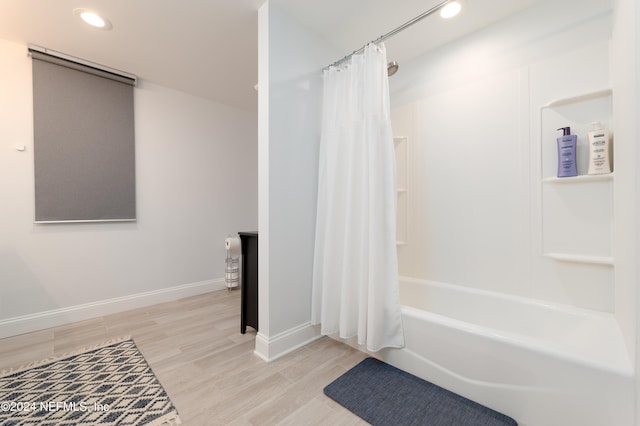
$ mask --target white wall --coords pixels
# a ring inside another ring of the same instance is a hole
[[[540,107],[554,100],[611,87],[610,60],[611,15],[609,2],[594,0],[578,3],[568,0],[561,2],[547,2],[401,66],[400,78],[392,81],[394,133],[409,136],[407,245],[399,247],[400,271],[403,275],[613,312],[615,292],[613,267],[562,262],[541,256],[543,252],[584,250],[585,254],[607,256],[612,254],[612,187],[610,183],[602,189],[588,188],[593,199],[602,196],[603,212],[592,228],[584,227],[589,212],[565,205],[569,198],[584,200],[574,192],[566,196],[555,194],[564,190],[552,185],[542,184],[541,179],[555,175],[555,125],[552,130]],[[601,119],[611,126],[610,108],[604,112],[595,108],[583,115]],[[572,215],[562,225],[573,232],[558,234],[557,218]],[[584,142],[588,128],[582,125],[573,129]],[[574,120],[570,111],[561,120]],[[596,230],[600,238],[594,243]]]
[[[34,225],[33,152],[31,62],[25,46],[0,40],[0,137],[0,191],[2,202],[0,210],[0,336],[98,315],[108,312],[210,290],[223,286],[225,250],[223,240],[229,234],[257,228],[257,117],[253,114],[142,81],[135,89],[137,223],[70,224]],[[26,145],[25,152],[17,152],[14,145]]]
[[[274,0],[264,4],[260,10],[259,19],[260,50],[259,71],[260,98],[259,102],[260,126],[259,145],[260,202],[259,247],[260,256],[259,289],[259,332],[256,342],[256,352],[265,359],[271,360],[317,336],[317,332],[310,326],[311,306],[311,289],[315,232],[318,156],[320,133],[320,115],[322,88],[321,69],[339,55],[333,49],[290,16]]]
[[[640,265],[640,228],[637,222],[640,209],[640,175],[637,170],[640,165],[640,125],[638,121],[640,102],[639,68],[640,50],[640,34],[638,27],[640,20],[640,8],[636,0],[614,0],[613,56],[614,104],[616,115],[616,137],[621,140],[629,141],[615,151],[617,164],[625,165],[621,173],[616,172],[616,223],[623,223],[627,226],[616,226],[615,237],[619,242],[616,247],[622,264],[616,267],[616,314],[621,324],[628,324],[629,331],[624,333],[630,346],[636,347],[636,391],[635,395],[636,407],[636,425],[640,424],[640,377],[637,373],[640,369],[640,346],[640,317],[637,310],[640,303],[638,265]]]
[[[611,22],[602,27],[599,20],[611,14],[611,0],[546,0],[520,13],[425,54],[401,65],[400,71],[390,79],[391,103],[394,108],[426,97],[431,94],[443,92],[503,71],[525,66],[600,41],[611,33]],[[577,76],[588,70],[573,67],[569,62],[563,61]],[[576,26],[582,26],[587,30],[580,32],[566,31]],[[414,39],[413,43],[420,44],[422,40]],[[394,53],[389,51],[389,57]]]

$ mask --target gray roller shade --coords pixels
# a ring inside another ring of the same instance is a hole
[[[33,71],[35,189],[35,222],[136,220],[135,190],[135,156],[133,86],[134,80],[105,71],[31,50]]]

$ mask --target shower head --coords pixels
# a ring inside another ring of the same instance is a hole
[[[394,75],[398,70],[399,66],[397,62],[396,61],[392,61],[388,63],[387,71],[389,77]]]

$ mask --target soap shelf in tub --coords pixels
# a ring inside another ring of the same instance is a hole
[[[560,98],[552,101],[541,107],[541,109],[548,108],[553,108],[571,104],[576,103],[580,103],[603,97],[607,97],[612,95],[612,89],[608,88],[604,89],[575,96],[568,97],[564,98]]]
[[[613,228],[613,173],[596,175],[587,175],[588,153],[587,134],[589,123],[596,121],[604,123],[607,128],[612,128],[612,89],[607,88],[590,92],[553,100],[540,106],[540,184],[541,256],[562,263],[589,265],[613,268],[615,263],[612,254]],[[557,150],[555,142],[558,133],[556,129],[568,126],[578,135],[577,157],[578,176],[566,177],[557,177]],[[614,276],[609,272],[601,272],[609,281]]]
[[[614,266],[614,257],[598,256],[592,256],[572,254],[556,253],[543,253],[543,256],[559,261],[565,262],[609,266]]]
[[[613,180],[614,174],[610,172],[609,174],[589,175],[581,175],[570,177],[548,177],[543,179],[543,182],[547,183],[558,184],[584,183],[589,183],[601,181],[608,181]]]

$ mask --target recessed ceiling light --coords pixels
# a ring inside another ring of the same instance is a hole
[[[74,9],[73,13],[77,16],[81,18],[84,22],[93,27],[99,29],[108,30],[112,28],[111,22],[107,19],[101,16],[97,13],[88,9],[78,8],[79,9]]]
[[[458,1],[452,1],[444,5],[440,11],[440,16],[445,19],[448,19],[453,17],[459,14],[462,8],[462,4]]]

